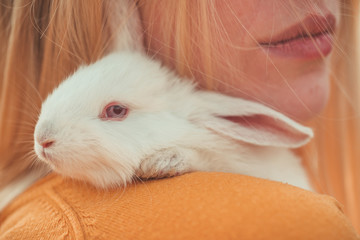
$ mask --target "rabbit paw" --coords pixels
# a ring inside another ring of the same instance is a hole
[[[175,148],[164,149],[159,151],[144,159],[136,171],[136,176],[142,179],[157,179],[162,178],[171,177],[183,174],[190,171],[190,170],[186,163],[184,155],[179,151]]]

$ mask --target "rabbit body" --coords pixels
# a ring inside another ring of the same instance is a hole
[[[137,177],[144,178],[159,178],[177,175],[193,171],[215,171],[239,173],[288,183],[306,189],[311,188],[300,160],[290,149],[304,145],[312,136],[312,131],[281,114],[261,104],[208,91],[197,90],[195,84],[189,80],[180,78],[156,61],[140,53],[123,51],[106,56],[92,65],[81,67],[50,94],[43,104],[34,135],[34,148],[40,159],[48,164],[55,171],[65,176],[89,182],[99,188],[106,188],[125,185]],[[103,119],[102,113],[108,104],[113,102],[118,103],[129,111],[124,119]]]

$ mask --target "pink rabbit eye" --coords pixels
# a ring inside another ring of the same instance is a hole
[[[108,120],[118,120],[116,121],[122,120],[127,116],[128,110],[127,108],[119,104],[120,103],[112,102],[114,103],[110,103],[106,106],[105,107],[101,115],[100,116],[101,119]]]

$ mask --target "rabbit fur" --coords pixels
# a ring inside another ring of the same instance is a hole
[[[297,148],[307,143],[313,135],[312,130],[269,108],[258,103],[213,92],[198,89],[192,81],[180,78],[158,62],[139,52],[129,51],[122,51],[111,54],[88,66],[81,67],[69,77],[44,101],[34,134],[35,150],[40,159],[48,164],[54,171],[69,177],[89,182],[99,188],[107,188],[125,185],[137,177],[144,178],[159,178],[173,176],[193,171],[216,171],[238,173],[288,183],[306,189],[312,189],[299,159],[289,148]],[[117,102],[128,109],[128,116],[119,122],[99,117],[105,106],[111,102]],[[41,143],[49,140],[53,143],[50,147],[42,148]]]

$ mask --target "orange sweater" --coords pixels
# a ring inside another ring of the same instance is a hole
[[[110,191],[100,191],[81,183],[68,180],[53,174],[41,180],[12,202],[0,215],[0,239],[149,239],[253,239],[317,239],[335,240],[359,239],[350,223],[344,215],[339,205],[333,198],[305,191],[288,185],[240,175],[221,173],[193,173],[173,178],[133,184],[124,189],[118,189]]]

